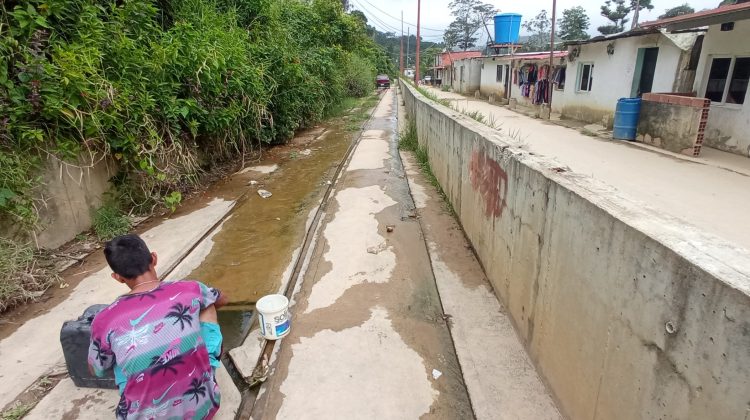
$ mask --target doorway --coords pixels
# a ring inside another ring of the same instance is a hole
[[[631,91],[631,97],[640,97],[645,93],[650,93],[652,90],[655,73],[659,47],[654,47],[652,48],[640,48],[638,52],[635,71]]]

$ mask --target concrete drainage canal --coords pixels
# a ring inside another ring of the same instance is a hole
[[[255,165],[248,165],[236,174],[242,177],[241,182],[233,181],[234,186],[225,188],[247,188],[230,214],[185,258],[195,260],[187,266],[195,267],[191,272],[172,273],[181,278],[201,280],[229,295],[230,303],[219,310],[218,316],[224,339],[223,362],[244,397],[238,415],[250,409],[254,400],[247,375],[240,372],[229,355],[230,350],[241,346],[251,331],[258,328],[254,305],[263,296],[277,293],[289,295],[294,285],[290,280],[298,275],[324,207],[340,171],[357,142],[361,131],[354,130],[354,122],[338,120],[325,128],[295,138],[289,147],[274,149],[274,156]],[[358,126],[364,126],[365,115],[361,114]]]

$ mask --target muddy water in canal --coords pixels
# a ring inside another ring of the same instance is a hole
[[[200,266],[192,272],[188,278],[200,280],[223,291],[229,296],[230,304],[218,312],[226,350],[240,345],[250,325],[249,320],[255,302],[264,295],[278,292],[286,269],[293,263],[293,257],[303,238],[308,217],[317,207],[338,165],[343,158],[356,133],[347,130],[342,123],[334,123],[321,134],[296,137],[290,145],[273,149],[270,156],[257,163],[249,164],[247,168],[260,167],[261,171],[247,171],[248,179],[258,181],[237,205],[221,229],[213,238],[214,245]],[[264,189],[273,193],[270,198],[260,198],[257,189]],[[271,173],[262,173],[274,169]]]

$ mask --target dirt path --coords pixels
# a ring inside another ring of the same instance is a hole
[[[273,374],[262,390],[252,418],[361,418],[396,419],[421,417],[443,419],[472,418],[473,414],[432,274],[430,262],[404,176],[395,141],[395,96],[390,90],[382,100],[339,182],[333,201],[327,211],[321,235],[300,290],[296,293],[292,332],[277,348]]]
[[[655,149],[633,146],[628,142],[607,140],[586,136],[575,130],[526,116],[489,103],[430,88],[431,92],[439,97],[452,100],[459,109],[480,112],[499,125],[505,133],[514,135],[527,151],[558,160],[562,168],[568,168],[573,172],[598,179],[614,187],[630,198],[635,199],[656,210],[683,220],[707,232],[750,250],[750,224],[746,220],[746,209],[750,208],[750,160],[709,148],[701,160],[683,157]]]

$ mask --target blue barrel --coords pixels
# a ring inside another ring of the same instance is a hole
[[[494,17],[495,29],[495,42],[498,44],[505,44],[512,43],[514,44],[518,42],[522,15],[514,13],[501,13],[503,14],[498,14]]]
[[[614,119],[613,139],[635,140],[636,136],[640,110],[641,106],[641,98],[620,98],[617,103]]]

